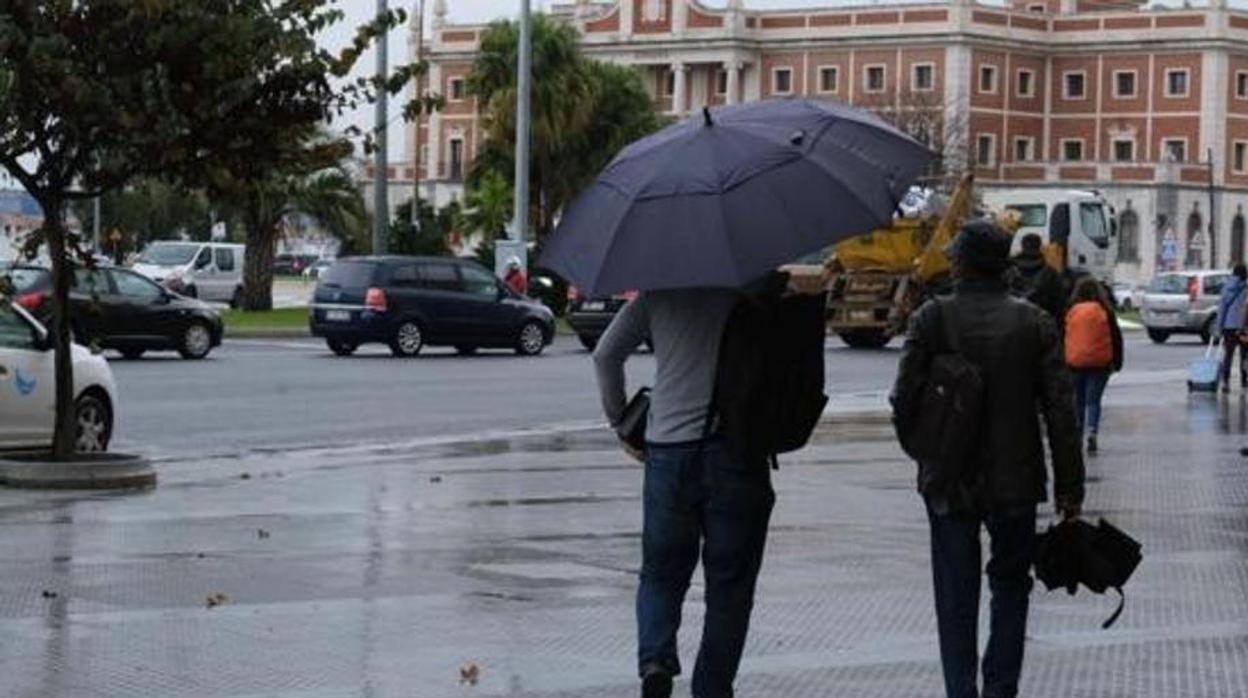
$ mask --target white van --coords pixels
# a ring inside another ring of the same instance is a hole
[[[1030,188],[1026,189],[1001,189],[984,191],[982,199],[986,208],[995,211],[1013,210],[1019,214],[1020,222],[1014,241],[1012,255],[1021,251],[1021,240],[1026,234],[1038,234],[1044,242],[1064,244],[1066,252],[1066,266],[1073,271],[1093,275],[1107,284],[1112,283],[1117,256],[1118,240],[1111,208],[1104,198],[1092,191]]]
[[[233,308],[242,305],[244,246],[239,244],[158,241],[149,244],[134,262],[132,269],[177,293],[202,300],[229,303]]]

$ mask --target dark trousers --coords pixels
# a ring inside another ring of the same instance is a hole
[[[1100,370],[1074,369],[1073,373],[1076,404],[1076,423],[1081,434],[1086,430],[1093,435],[1098,435],[1102,409],[1102,398],[1111,373],[1106,369]]]
[[[1245,358],[1248,358],[1248,345],[1239,341],[1239,330],[1222,330],[1222,337],[1223,353],[1220,374],[1221,380],[1224,385],[1229,385],[1232,366],[1237,349],[1240,356],[1240,365],[1241,385],[1248,386],[1248,366],[1245,362]]]
[[[674,675],[681,673],[676,642],[683,602],[700,555],[704,566],[706,607],[702,639],[692,679],[692,694],[697,698],[730,698],[749,626],[757,576],[761,567],[769,519],[775,500],[766,463],[745,466],[716,440],[702,445],[649,445],[645,475],[644,498],[643,559],[636,607],[639,639],[639,665],[642,670],[657,664]]]
[[[982,571],[980,533],[981,525],[986,526],[991,538],[991,559],[987,567],[991,599],[990,635],[983,663],[983,698],[1012,698],[1017,696],[1023,660],[1029,597],[1033,583],[1030,572],[1035,546],[1036,505],[997,510],[987,514],[961,513],[938,514],[930,504],[928,510],[931,532],[932,562],[941,659],[948,698],[976,698],[980,695],[977,685],[978,646],[977,635]]]

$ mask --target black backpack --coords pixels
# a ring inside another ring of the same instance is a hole
[[[947,306],[950,301],[934,300],[938,305],[942,342],[941,350],[935,353],[928,368],[926,380],[914,403],[894,405],[894,425],[903,450],[920,465],[918,489],[925,494],[951,494],[961,485],[967,485],[979,446],[984,414],[984,381],[979,368],[960,353],[956,327],[950,319],[952,312]]]
[[[776,455],[804,448],[818,423],[829,398],[825,395],[824,347],[826,332],[826,298],[822,295],[785,295],[788,275],[774,274],[758,289],[739,302],[729,316],[721,342],[710,418],[717,420],[717,431],[734,451],[748,462],[770,459],[774,467]]]

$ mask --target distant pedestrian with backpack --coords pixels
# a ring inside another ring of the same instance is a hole
[[[1065,360],[1072,373],[1075,393],[1076,421],[1081,437],[1087,436],[1087,453],[1097,454],[1102,398],[1111,374],[1120,371],[1123,365],[1123,340],[1116,315],[1099,281],[1086,275],[1076,283],[1065,323]]]
[[[643,698],[666,698],[671,695],[673,678],[682,672],[676,644],[684,599],[700,556],[704,567],[706,610],[701,644],[692,676],[692,694],[698,698],[730,698],[744,647],[775,496],[770,481],[769,458],[808,437],[822,409],[824,328],[822,299],[780,300],[773,283],[759,297],[729,289],[645,291],[618,312],[593,354],[604,408],[618,434],[630,408],[625,385],[624,363],[643,342],[652,339],[656,368],[644,438],[645,451],[626,444],[624,449],[645,463],[641,574],[637,598],[638,658]],[[748,435],[738,429],[743,419],[755,419],[758,428]],[[769,428],[768,421],[785,425],[778,432]],[[784,407],[770,407],[788,395]]]
[[[1061,328],[1066,304],[1066,295],[1061,274],[1050,265],[1042,253],[1042,239],[1038,234],[1030,233],[1023,236],[1021,240],[1021,252],[1013,258],[1012,262],[1015,273],[1015,291],[1023,297],[1048,312]]]
[[[1248,268],[1241,262],[1234,266],[1231,277],[1224,285],[1220,295],[1215,323],[1223,345],[1223,357],[1220,372],[1221,387],[1224,392],[1229,392],[1231,371],[1236,351],[1240,353],[1240,389],[1248,389],[1248,363],[1244,363],[1248,355],[1248,343],[1244,342],[1242,337],[1245,327],[1245,303],[1248,299]]]
[[[979,697],[978,616],[982,573],[980,531],[985,526],[991,537],[991,557],[987,569],[992,596],[990,634],[983,662],[983,697],[1016,697],[1022,668],[1036,534],[1037,504],[1047,500],[1045,454],[1039,427],[1043,416],[1052,455],[1057,509],[1068,519],[1079,517],[1084,493],[1084,469],[1073,413],[1073,397],[1055,321],[1037,306],[1009,294],[1004,277],[1009,261],[1010,236],[987,220],[968,221],[948,250],[957,282],[953,295],[926,303],[912,318],[892,395],[895,425],[903,447],[919,464],[918,484],[928,512],[939,647],[948,698]]]

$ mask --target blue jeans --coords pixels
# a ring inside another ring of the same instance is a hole
[[[984,698],[1012,698],[1017,696],[1023,660],[1029,598],[1033,583],[1030,573],[1036,540],[1036,506],[1032,505],[1003,509],[986,514],[966,513],[937,514],[929,504],[928,511],[931,530],[932,564],[941,659],[948,698],[975,698],[979,696],[977,681],[978,647],[977,634],[981,584],[981,525],[986,525],[991,538],[991,559],[987,567],[991,599],[990,637],[983,660]]]
[[[705,615],[702,639],[692,679],[692,694],[697,698],[729,698],[744,647],[774,496],[766,463],[744,464],[715,439],[703,444],[649,445],[645,472],[644,499],[643,557],[636,608],[638,624],[640,669],[657,664],[676,676],[681,670],[677,648],[677,634],[681,621],[682,605],[700,554],[705,574]]]
[[[1098,434],[1101,417],[1101,404],[1103,395],[1111,373],[1107,370],[1074,370],[1073,374],[1076,403],[1076,423],[1081,434],[1086,430],[1092,435]]]

